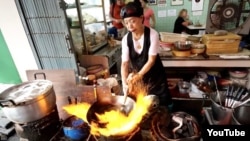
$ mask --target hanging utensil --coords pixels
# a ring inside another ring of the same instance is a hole
[[[222,107],[222,103],[220,95],[218,88],[217,81],[216,82],[216,77],[214,75],[214,81],[216,89],[216,91],[219,101],[219,102]]]
[[[248,98],[248,99],[236,106],[234,108],[241,106],[249,102],[250,102],[250,98]]]
[[[232,86],[228,85],[226,93],[225,105],[223,106],[228,107],[229,93],[231,87]]]
[[[238,92],[237,92],[236,96],[235,96],[233,101],[230,106],[231,108],[236,104],[234,103],[239,102],[240,98],[245,90],[245,88],[244,87],[240,87],[240,91]]]
[[[236,88],[235,88],[236,90],[233,92],[233,95],[229,104],[229,107],[231,107],[232,105],[235,102],[236,96],[237,96],[241,88],[240,86],[236,86]],[[237,88],[237,89],[236,88]]]
[[[232,100],[233,96],[233,93],[235,88],[232,84],[231,90],[229,94],[229,98],[227,107],[229,107],[230,104]]]

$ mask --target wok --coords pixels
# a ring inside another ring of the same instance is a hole
[[[124,105],[122,112],[127,115],[128,114],[129,114],[134,107],[135,103],[135,102],[132,98],[128,97],[127,96],[126,102],[123,106],[124,98],[124,96],[111,96],[107,98],[104,99],[106,100],[101,100],[97,101],[91,105],[91,106],[87,113],[87,119],[88,123],[92,123],[92,122],[96,123],[99,127],[105,127],[105,123],[101,123],[99,122],[97,117],[96,114],[102,114],[108,111],[115,110],[120,110]]]

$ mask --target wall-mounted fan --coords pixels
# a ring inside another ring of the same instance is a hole
[[[225,30],[236,33],[237,34],[249,34],[250,28],[250,0],[209,0],[208,14],[207,19],[206,30],[208,33],[212,33],[217,30]]]

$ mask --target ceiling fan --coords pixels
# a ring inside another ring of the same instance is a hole
[[[225,30],[238,34],[249,34],[250,28],[250,0],[209,0],[208,14],[207,18],[206,31],[208,33],[212,33],[217,30]]]

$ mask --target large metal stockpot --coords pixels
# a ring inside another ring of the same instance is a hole
[[[25,123],[35,121],[44,117],[50,113],[56,106],[56,98],[52,83],[51,81],[45,80],[35,80],[33,81],[27,82],[11,87],[4,91],[0,94],[0,106],[1,106],[4,113],[8,119],[16,123]]]

